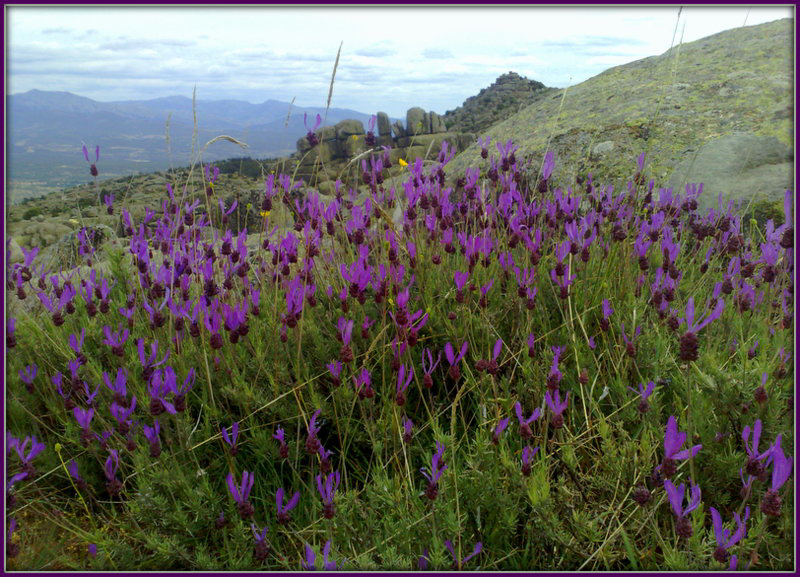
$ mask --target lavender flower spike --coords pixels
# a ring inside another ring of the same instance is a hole
[[[233,474],[229,473],[227,477],[227,483],[229,490],[237,505],[237,510],[243,519],[251,517],[254,513],[254,509],[249,500],[249,495],[254,483],[254,474],[244,471],[242,477],[241,487],[237,487],[234,481]]]
[[[327,475],[324,481],[321,475],[317,475],[316,479],[318,491],[322,497],[323,503],[323,516],[327,519],[332,519],[335,513],[334,502],[335,493],[340,483],[340,473],[337,471]]]
[[[703,328],[713,321],[720,317],[724,308],[724,299],[718,299],[716,307],[708,317],[701,321],[695,321],[694,298],[690,297],[687,302],[685,322],[687,326],[686,331],[680,338],[680,359],[687,362],[691,361],[695,361],[699,358],[697,333]]]
[[[506,418],[500,420],[494,429],[492,436],[492,444],[497,445],[499,444],[500,437],[508,425],[510,418],[506,417]]]
[[[226,426],[221,429],[221,434],[224,440],[230,447],[230,452],[231,456],[235,456],[238,452],[238,448],[237,443],[239,428],[239,422],[234,422],[231,426],[231,432],[229,436]]]
[[[746,535],[746,529],[745,525],[750,515],[750,508],[746,507],[744,519],[743,521],[737,513],[734,513],[734,517],[737,527],[736,531],[732,536],[729,529],[723,529],[721,514],[713,507],[710,507],[714,532],[717,543],[717,547],[713,554],[714,559],[723,564],[728,562],[730,555],[727,550],[741,540]]]
[[[284,497],[284,489],[280,487],[276,493],[277,518],[278,524],[287,524],[290,520],[289,512],[297,505],[300,496],[300,492],[295,492],[294,494],[285,506],[283,505]]]
[[[545,396],[545,402],[552,412],[551,425],[556,429],[560,429],[563,425],[564,421],[563,416],[563,412],[568,406],[569,393],[568,391],[562,403],[560,397],[560,393],[558,389],[556,389],[551,396],[551,390],[547,390]]]
[[[781,437],[779,436],[775,443],[770,450],[771,455],[769,460],[773,463],[773,469],[770,489],[768,489],[763,498],[761,504],[761,510],[765,515],[774,516],[780,516],[782,509],[782,500],[778,492],[789,478],[791,474],[792,466],[792,460],[785,456],[780,446]]]
[[[420,469],[423,475],[428,481],[428,486],[424,494],[431,500],[435,500],[438,495],[438,482],[447,466],[448,465],[442,463],[441,458],[445,449],[444,444],[436,442],[437,450],[432,458],[430,474],[427,473],[425,467]]]
[[[666,491],[669,501],[676,518],[676,532],[680,537],[687,538],[691,537],[693,531],[691,522],[686,516],[693,511],[699,506],[701,499],[701,492],[700,487],[692,483],[690,490],[690,497],[689,504],[683,509],[683,503],[685,488],[683,483],[677,487],[668,479],[664,481],[664,487]]]
[[[655,384],[653,381],[649,381],[646,387],[641,383],[639,383],[638,388],[639,388],[638,393],[640,397],[640,401],[637,408],[643,414],[650,410],[650,406],[648,400],[655,388]],[[633,392],[637,394],[637,391],[630,387],[626,387]]]
[[[759,418],[754,424],[752,431],[752,444],[750,443],[751,433],[751,429],[749,425],[745,426],[742,432],[742,437],[748,457],[747,463],[745,467],[746,472],[753,476],[758,477],[762,475],[764,471],[764,466],[762,461],[771,455],[772,447],[762,453],[757,452],[762,429],[762,423]]]
[[[482,550],[482,542],[477,542],[474,548],[472,553],[463,558],[464,559],[459,560],[453,548],[452,544],[450,540],[446,540],[445,545],[451,555],[453,559],[453,568],[458,570],[469,560],[480,553]]]
[[[674,475],[677,470],[677,465],[674,461],[688,459],[693,457],[702,448],[701,444],[696,445],[690,449],[680,450],[687,438],[687,432],[678,432],[676,418],[670,415],[666,428],[664,440],[664,447],[665,455],[662,463],[660,469],[664,476],[668,478]]]
[[[515,410],[520,424],[520,435],[525,441],[533,436],[530,424],[541,416],[541,409],[538,407],[534,410],[531,416],[526,419],[523,414],[521,405],[518,401],[515,406]]]

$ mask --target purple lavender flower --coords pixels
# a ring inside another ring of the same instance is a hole
[[[279,451],[280,457],[284,459],[288,459],[288,447],[285,441],[285,433],[284,428],[278,427],[275,434],[271,436],[279,442]]]
[[[761,504],[761,510],[765,515],[774,516],[780,516],[782,508],[782,500],[778,492],[789,478],[792,470],[792,460],[785,456],[780,446],[781,438],[779,435],[775,444],[771,447],[769,460],[773,466],[771,485],[763,497]]]
[[[239,422],[234,422],[231,426],[231,432],[229,436],[226,426],[221,429],[221,434],[223,438],[224,442],[228,444],[230,448],[229,450],[231,455],[235,457],[238,452],[237,442],[239,430]]]
[[[74,459],[71,459],[68,465],[68,471],[70,475],[75,481],[76,485],[79,490],[86,490],[87,486],[86,482],[81,476],[79,472],[78,466]]]
[[[307,130],[306,138],[309,144],[312,148],[318,144],[319,140],[315,133],[316,130],[318,129],[322,122],[321,115],[317,114],[315,123],[310,129],[307,122],[307,113],[304,113],[304,124]]]
[[[499,444],[500,437],[507,427],[511,418],[507,417],[500,420],[493,430],[492,439],[492,444],[497,445]]]
[[[722,519],[720,514],[714,507],[710,507],[714,532],[717,545],[712,557],[717,561],[724,564],[728,562],[730,555],[727,550],[740,541],[746,534],[746,523],[750,515],[750,507],[746,508],[743,521],[740,517],[738,513],[734,513],[734,519],[738,528],[732,536],[729,529],[723,529]]]
[[[428,569],[429,557],[429,553],[426,547],[423,551],[422,555],[419,556],[417,564],[418,568],[419,569],[424,571]]]
[[[427,348],[423,350],[421,361],[424,373],[423,378],[423,386],[430,389],[433,384],[432,373],[441,361],[441,351],[438,355],[434,363],[431,351]]]
[[[718,299],[716,307],[708,317],[704,320],[695,322],[694,298],[690,297],[687,304],[685,321],[687,326],[686,331],[680,338],[680,359],[686,362],[695,361],[698,359],[698,342],[697,333],[703,328],[713,321],[720,317],[724,308],[724,300]]]
[[[761,462],[770,457],[773,446],[762,453],[759,453],[758,449],[762,428],[762,421],[759,419],[755,421],[752,431],[752,443],[750,442],[751,436],[751,429],[748,424],[743,428],[742,437],[748,457],[745,469],[747,473],[755,477],[761,477],[764,473],[764,464]]]
[[[432,501],[436,499],[438,495],[438,482],[447,466],[446,464],[443,464],[441,459],[446,446],[436,441],[436,446],[437,450],[432,458],[431,465],[430,474],[426,473],[427,469],[423,466],[420,470],[425,478],[428,480],[428,486],[424,494]]]
[[[107,373],[103,372],[103,379],[106,386],[114,394],[113,401],[126,408],[129,404],[127,397],[127,389],[126,385],[127,381],[127,371],[121,367],[118,369],[117,376],[112,384],[110,377]]]
[[[630,387],[626,387],[633,392],[639,394],[640,400],[637,409],[643,414],[650,410],[650,406],[648,400],[655,388],[655,384],[653,381],[649,381],[646,387],[641,383],[639,383],[638,388],[639,388],[638,392],[634,389]]]
[[[461,375],[458,363],[462,360],[466,353],[468,348],[468,343],[466,340],[462,345],[459,354],[456,356],[454,352],[453,347],[450,342],[446,343],[444,352],[446,358],[450,364],[449,375],[453,381],[458,381]]]
[[[482,543],[478,541],[474,547],[473,552],[462,559],[458,558],[453,548],[452,544],[450,540],[446,540],[445,545],[451,555],[453,559],[453,569],[460,570],[467,561],[479,554],[482,550]]]
[[[563,412],[567,407],[569,398],[569,393],[568,391],[562,403],[560,397],[560,393],[558,389],[556,389],[551,396],[551,390],[547,390],[545,394],[545,402],[553,414],[551,418],[551,423],[555,430],[562,428],[564,423]]]
[[[413,378],[414,373],[413,366],[409,366],[407,378],[405,373],[406,369],[405,365],[401,364],[398,374],[396,389],[396,396],[395,401],[398,406],[403,406],[406,401],[406,397],[405,393]]]
[[[701,498],[701,491],[699,487],[693,483],[691,485],[689,503],[684,509],[683,504],[685,489],[685,484],[681,484],[676,488],[674,484],[668,479],[664,481],[664,485],[671,507],[676,518],[676,532],[679,537],[688,538],[692,536],[693,531],[691,522],[686,516],[700,505]]]
[[[323,501],[323,516],[327,519],[332,519],[335,513],[334,504],[334,500],[335,494],[340,482],[340,473],[337,471],[327,475],[323,481],[323,475],[317,475],[316,479],[318,491]]]
[[[541,415],[541,410],[539,407],[535,408],[530,417],[525,418],[523,413],[521,404],[518,401],[515,406],[515,411],[519,421],[520,427],[520,435],[523,440],[529,440],[533,435],[530,424],[538,419]]]
[[[621,323],[621,330],[624,342],[626,343],[626,353],[631,357],[635,358],[637,350],[636,345],[636,341],[640,335],[642,330],[641,326],[636,326],[634,333],[630,339],[626,335],[624,323]]]
[[[174,405],[166,400],[166,395],[174,391],[175,381],[175,377],[174,370],[169,366],[162,370],[157,370],[152,374],[147,387],[150,398],[149,410],[152,416],[157,416],[161,414],[165,411],[173,415],[178,414]]]
[[[73,414],[78,424],[82,429],[80,437],[81,437],[81,441],[84,447],[88,447],[92,436],[89,430],[92,419],[94,415],[94,409],[92,408],[85,410],[79,407],[75,407],[73,410]]]
[[[303,569],[310,571],[316,570],[315,563],[316,559],[316,555],[310,545],[306,543],[305,548],[306,561],[301,564]],[[323,552],[323,569],[327,571],[337,569],[337,565],[335,561],[329,561],[328,558],[332,544],[331,540],[328,540],[323,547],[322,554]]]
[[[527,338],[528,354],[529,358],[535,358],[535,337],[534,333],[530,333]]]
[[[283,504],[284,500],[284,490],[282,487],[277,490],[276,495],[277,517],[277,523],[286,525],[290,520],[290,511],[295,508],[299,500],[300,493],[296,491],[286,505]]]
[[[465,297],[464,288],[469,277],[469,272],[464,272],[456,271],[454,274],[454,280],[456,287],[457,291],[456,298],[456,302],[460,303],[464,303]]]
[[[665,454],[664,459],[659,469],[666,478],[672,477],[677,471],[677,465],[674,461],[688,459],[693,457],[702,448],[701,444],[695,445],[690,449],[680,450],[687,438],[687,432],[678,432],[676,418],[670,415],[666,428],[664,440],[664,450]]]
[[[227,475],[227,483],[229,490],[237,505],[237,510],[242,518],[246,519],[253,516],[254,512],[254,508],[249,501],[249,496],[254,483],[254,473],[243,471],[241,486],[236,486],[232,472]]]
[[[321,427],[316,423],[317,419],[321,412],[321,410],[317,410],[311,417],[308,427],[308,432],[306,442],[305,441],[306,452],[310,455],[316,454],[319,450],[320,444],[317,434],[320,430]]]
[[[29,393],[33,393],[34,389],[33,382],[38,372],[38,368],[36,364],[26,366],[24,369],[19,370],[18,374],[21,380],[26,386],[26,388]]]
[[[407,444],[411,442],[412,438],[412,432],[413,424],[412,420],[405,415],[402,416],[401,422],[403,429],[403,441]]]
[[[117,479],[116,476],[119,465],[119,456],[117,450],[113,449],[109,451],[109,456],[105,462],[104,471],[107,480],[106,487],[109,494],[112,497],[118,496],[122,488],[122,482]]]
[[[12,558],[18,555],[20,550],[18,545],[13,542],[13,535],[17,528],[17,520],[12,518],[10,521],[9,526],[6,537],[6,551],[7,557]]]
[[[524,476],[528,477],[531,472],[531,468],[533,459],[538,452],[539,447],[532,448],[527,445],[523,447],[522,454],[522,472]]]
[[[553,351],[554,355],[550,370],[547,379],[547,390],[557,390],[563,377],[563,373],[559,370],[559,365],[560,357],[567,348],[555,346],[550,348]]]
[[[155,458],[159,457],[161,453],[160,434],[160,424],[158,420],[154,420],[153,427],[143,425],[143,433],[150,445],[150,457]]]
[[[28,477],[28,472],[22,472],[14,475],[7,481],[6,488],[6,502],[9,509],[14,507],[16,503],[16,500],[13,488],[16,483]]]
[[[341,385],[341,381],[340,379],[343,366],[338,360],[334,360],[332,363],[326,364],[326,368],[328,369],[331,374],[332,387],[337,387]]]
[[[375,393],[371,383],[371,377],[369,371],[364,367],[362,367],[359,373],[353,376],[354,384],[359,400],[362,400],[374,397]]]
[[[11,349],[15,347],[16,345],[15,331],[16,327],[16,318],[9,318],[6,330],[6,338],[7,348]]]
[[[603,317],[600,321],[600,326],[603,331],[607,331],[610,326],[609,319],[611,315],[614,312],[608,300],[603,298],[602,305],[602,311]]]
[[[25,441],[14,443],[13,447],[16,452],[22,465],[22,471],[28,473],[28,480],[33,480],[36,476],[36,469],[33,465],[33,461],[39,453],[45,450],[46,445],[37,441],[35,436],[33,437],[25,437]],[[25,453],[28,443],[31,443],[31,448],[26,455]]]
[[[266,540],[266,536],[268,529],[267,525],[262,530],[258,530],[256,525],[252,522],[251,529],[254,535],[255,541],[254,548],[255,552],[254,556],[257,561],[262,562],[266,560],[269,550],[269,546]]]
[[[94,177],[98,177],[98,170],[96,164],[99,160],[99,144],[95,150],[95,163],[90,162],[88,150],[85,144],[82,147],[82,149],[85,159],[90,165],[90,174]]]
[[[347,364],[353,361],[354,357],[353,352],[350,347],[351,338],[354,321],[340,317],[338,320],[338,329],[341,339],[342,344],[339,359],[342,363]]]

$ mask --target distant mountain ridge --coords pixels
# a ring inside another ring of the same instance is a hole
[[[194,112],[191,97],[171,96],[139,101],[100,102],[68,92],[32,90],[7,96],[8,180],[10,193],[16,200],[83,183],[89,179],[88,169],[81,155],[81,143],[102,148],[98,167],[102,178],[124,176],[139,172],[148,173],[188,165],[191,158],[195,111],[198,125],[197,148],[216,136],[226,134],[247,143],[246,151],[229,142],[217,142],[203,153],[204,159],[210,161],[239,156],[271,158],[292,154],[298,138],[305,134],[304,112],[312,119],[318,114],[325,115],[325,107],[300,107],[273,99],[257,104],[234,100],[197,100]],[[366,123],[372,114],[343,108],[332,108],[327,111],[327,125],[347,119],[356,119]],[[167,140],[167,122],[169,118],[169,144]]]

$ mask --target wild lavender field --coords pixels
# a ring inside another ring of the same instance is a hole
[[[791,191],[786,193],[784,222],[744,222],[731,204],[700,214],[696,200],[703,186],[669,190],[650,179],[646,155],[631,160],[631,181],[621,190],[585,177],[561,183],[550,180],[555,158],[523,159],[512,143],[483,141],[483,164],[458,175],[445,174],[453,154],[446,144],[429,160],[402,161],[402,176],[391,176],[389,150],[374,149],[335,196],[323,196],[286,174],[268,174],[260,207],[261,229],[239,231],[220,197],[213,166],[196,171],[196,182],[174,182],[139,223],[110,197],[103,200],[120,219],[121,240],[95,248],[88,228],[81,236],[79,270],[42,270],[34,248],[7,273],[8,300],[29,299],[37,306],[16,307],[6,326],[7,570],[275,570],[330,569],[437,570],[789,570],[794,567],[793,424],[794,235]]]

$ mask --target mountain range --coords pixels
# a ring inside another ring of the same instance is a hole
[[[67,92],[32,90],[7,97],[8,190],[15,202],[85,182],[90,178],[88,168],[82,156],[81,147],[85,143],[92,151],[96,145],[100,146],[99,170],[103,178],[153,172],[191,164],[195,113],[198,127],[196,145],[199,150],[211,139],[224,134],[247,143],[246,151],[229,141],[217,141],[203,153],[203,159],[210,161],[239,156],[258,158],[273,158],[294,153],[296,140],[305,134],[304,114],[308,114],[310,125],[318,113],[324,117],[326,108],[306,108],[293,106],[290,102],[271,100],[256,104],[235,100],[197,100],[194,110],[191,97],[173,96],[141,101],[100,102]],[[346,119],[357,119],[366,124],[372,114],[342,108],[332,108],[327,111],[327,124],[333,124]]]

